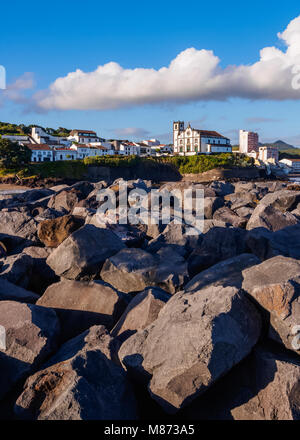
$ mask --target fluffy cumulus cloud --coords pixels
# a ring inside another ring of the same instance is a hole
[[[281,50],[275,47],[266,47],[261,50],[259,60],[251,65],[229,66],[223,70],[220,66],[220,60],[212,51],[189,48],[179,54],[167,67],[163,67],[158,70],[141,68],[125,69],[115,62],[111,62],[101,66],[92,72],[84,72],[78,69],[64,77],[56,79],[50,86],[48,90],[38,93],[35,98],[39,106],[44,109],[77,109],[81,110],[96,109],[100,110],[159,103],[172,102],[187,102],[197,100],[224,100],[231,97],[278,100],[300,99],[300,33],[300,15],[290,23],[284,32],[277,35],[286,44],[286,50]]]
[[[145,129],[136,127],[127,127],[125,128],[116,128],[112,130],[111,130],[115,136],[126,138],[127,137],[136,137],[140,138],[141,137],[145,137],[149,135],[149,131]]]

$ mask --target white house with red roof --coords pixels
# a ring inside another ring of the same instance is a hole
[[[55,160],[54,157],[54,153],[53,148],[52,148],[47,144],[28,144],[27,147],[31,150],[32,154],[31,159],[32,162],[51,162]]]
[[[193,155],[201,153],[219,153],[232,152],[232,147],[230,143],[230,139],[222,135],[215,131],[201,130],[192,128],[190,124],[185,128],[184,121],[173,122],[173,135],[174,153],[182,155]]]
[[[86,130],[78,130],[76,129],[71,131],[70,135],[67,139],[72,142],[80,143],[81,144],[85,144],[95,142],[99,142],[102,140],[99,136],[98,138],[96,131]]]

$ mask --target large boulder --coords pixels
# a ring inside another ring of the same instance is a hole
[[[0,325],[4,327],[6,334],[6,350],[0,349],[0,399],[17,384],[23,379],[30,374],[51,354],[56,350],[59,333],[59,323],[55,313],[53,310],[48,309],[29,304],[23,304],[13,301],[0,301]]]
[[[33,218],[25,212],[22,212],[15,210],[8,212],[4,211],[0,211],[0,233],[18,237],[28,240],[32,242],[38,242],[37,233],[37,223],[34,218]]]
[[[105,260],[118,252],[126,246],[121,241],[110,229],[98,228],[92,225],[86,225],[76,231],[55,249],[48,258],[47,262],[57,275],[70,279],[78,280],[83,279],[90,279],[94,278],[98,275]]]
[[[67,215],[57,218],[43,221],[39,224],[38,229],[38,236],[40,240],[45,246],[53,248],[57,247],[70,235],[82,226],[83,226],[84,222],[82,219],[71,215]]]
[[[283,212],[290,210],[295,209],[297,205],[300,201],[300,191],[280,190],[272,193],[267,194],[259,203],[265,206],[270,206]]]
[[[45,290],[48,286],[59,280],[55,273],[52,269],[47,263],[47,259],[50,254],[50,250],[46,248],[42,247],[35,246],[31,246],[27,247],[23,250],[23,254],[31,257],[32,269],[31,276],[29,281],[28,288],[41,295]]]
[[[116,345],[103,326],[94,326],[89,330],[64,344],[56,354],[47,363],[42,370],[29,378],[25,385],[24,390],[17,400],[15,407],[15,412],[18,418],[30,420],[131,420],[137,418],[137,408],[134,394],[123,370],[116,362]]]
[[[119,318],[127,305],[126,299],[116,290],[100,281],[88,282],[75,281],[63,279],[61,281],[50,286],[48,288],[36,304],[44,307],[48,307],[54,309],[61,322],[62,334],[63,339],[65,340],[75,336],[94,325],[104,325],[108,328],[112,328]]]
[[[177,224],[173,221],[168,224],[161,234],[154,239],[149,242],[148,251],[154,253],[160,249],[164,247],[172,247],[174,251],[180,254],[185,257],[199,242],[202,239],[201,234],[197,235],[189,235],[188,231],[190,227],[183,224]]]
[[[161,287],[163,289],[172,294],[182,289],[186,283],[189,279],[188,268],[188,264],[184,257],[175,251],[170,247],[167,246],[160,249],[157,253],[158,261],[156,270],[154,276],[153,284],[152,285]]]
[[[150,380],[149,389],[151,396],[168,412],[175,412],[187,405],[198,395],[203,393],[221,377],[248,355],[259,338],[261,325],[260,316],[255,307],[241,290],[230,286],[225,288],[220,287],[210,287],[191,293],[180,292],[173,296],[161,310],[156,321],[146,328],[127,339],[120,348],[119,355],[122,362],[132,376],[146,381]]]
[[[161,309],[170,298],[170,294],[159,288],[155,287],[150,287],[139,293],[132,299],[117,323],[111,332],[112,336],[118,337],[119,341],[123,341],[138,331],[143,329],[156,320]]]
[[[299,399],[300,385],[300,360],[287,352],[280,351],[276,347],[263,344],[256,347],[252,353],[211,389],[197,399],[187,408],[182,413],[180,417],[184,420],[267,420],[271,421],[290,420],[300,420],[300,403]]]
[[[220,261],[227,259],[246,252],[246,244],[245,244],[247,232],[245,230],[238,228],[232,228],[214,227],[205,234],[201,243],[190,255],[188,261],[188,270],[191,277],[215,264]]]
[[[220,197],[205,197],[204,200],[204,215],[205,219],[212,219],[215,211],[224,205],[224,200]]]
[[[148,286],[152,286],[154,282],[156,269],[157,269],[157,257],[141,249],[132,248],[128,249],[126,248],[106,260],[101,271],[101,277],[105,282],[110,283],[113,287],[125,293],[142,291]]]
[[[251,295],[267,313],[266,320],[269,324],[268,334],[270,338],[282,344],[287,348],[300,353],[300,346],[295,343],[297,332],[297,328],[300,322],[300,261],[281,256],[277,256],[253,267],[243,270],[243,281],[242,288]]]
[[[238,192],[225,196],[224,199],[230,204],[230,208],[235,211],[236,210],[243,207],[250,207],[255,208],[258,202],[256,193],[254,192],[249,192],[241,191],[243,192]]]
[[[299,220],[292,213],[288,212],[283,212],[271,205],[266,205],[261,202],[257,207],[256,207],[251,216],[247,224],[247,230],[263,227],[271,231],[277,231],[285,228],[299,223]],[[274,194],[270,194],[271,196]]]
[[[58,211],[61,211],[65,213],[70,213],[78,203],[82,200],[86,199],[91,192],[94,188],[94,186],[88,182],[79,182],[68,188],[66,188],[61,191],[57,192],[49,199],[48,207]]]
[[[224,222],[228,225],[232,225],[234,227],[239,228],[243,228],[247,225],[247,220],[244,218],[240,217],[233,211],[228,207],[224,206],[216,210],[214,214],[213,215],[213,219],[216,220]]]
[[[197,291],[205,287],[212,286],[233,286],[241,288],[243,279],[242,271],[247,268],[259,264],[260,260],[254,255],[245,253],[220,262],[216,264],[208,269],[201,272],[192,278],[185,286],[185,291]]]
[[[300,242],[299,238],[300,234],[300,224],[292,226],[289,226],[276,232],[272,232],[264,228],[259,228],[251,230],[248,233],[246,241],[248,248],[256,255],[263,260],[270,258],[277,255],[282,255],[300,260]]]
[[[0,260],[0,276],[8,281],[12,283],[20,286],[26,289],[29,285],[31,279],[33,268],[33,259],[29,256],[24,253],[13,255]]]
[[[219,196],[225,196],[227,195],[235,192],[235,188],[234,185],[228,182],[220,181],[214,181],[208,186]]]

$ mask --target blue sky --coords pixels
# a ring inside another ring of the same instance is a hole
[[[195,51],[189,55],[190,69],[185,77],[187,85],[182,94],[176,91],[177,75],[170,73],[165,80],[148,69],[159,70],[189,48],[210,51],[219,58],[218,69],[225,69],[229,66],[250,66],[259,61],[261,49],[274,46],[285,53],[286,47],[276,34],[284,31],[292,20],[300,15],[299,1],[279,2],[253,0],[247,7],[240,1],[222,1],[208,2],[196,1],[182,2],[175,0],[143,2],[134,0],[109,2],[95,1],[54,1],[49,2],[19,1],[1,3],[0,50],[0,64],[6,67],[9,92],[0,91],[0,120],[26,124],[35,123],[49,127],[64,126],[70,128],[94,129],[105,138],[122,137],[136,139],[159,137],[163,142],[167,142],[172,128],[172,121],[178,119],[189,121],[197,128],[214,129],[230,137],[235,144],[237,137],[237,129],[241,128],[259,131],[262,141],[282,139],[300,146],[300,130],[299,121],[300,99],[286,91],[286,84],[281,85],[283,92],[275,91],[278,77],[274,76],[268,95],[263,92],[235,86],[241,76],[224,77],[221,85],[204,93],[197,90],[206,86],[206,76],[198,84],[197,79],[213,59],[208,52],[202,55]],[[119,64],[123,69],[120,73],[108,72],[126,88],[127,68],[132,80],[126,91],[114,96],[116,86],[103,81],[103,73],[92,79],[84,74],[79,83],[67,78],[62,85],[64,92],[58,87],[49,96],[49,87],[55,80],[79,69],[85,73],[91,72],[111,61]],[[149,81],[153,81],[154,100],[141,90],[148,87]],[[136,81],[135,68],[144,68]],[[195,83],[195,94],[189,90],[189,83]],[[268,77],[268,70],[264,70],[257,75]],[[73,96],[65,100],[65,93]],[[168,84],[174,80],[171,91]],[[224,96],[222,90],[228,88],[229,89]],[[45,94],[40,98],[40,90]]]

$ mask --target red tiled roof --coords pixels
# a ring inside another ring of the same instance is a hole
[[[27,145],[30,150],[52,150],[49,146],[48,144],[31,144]]]

